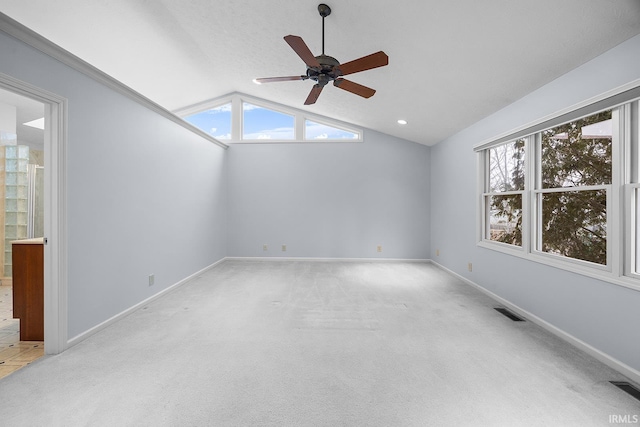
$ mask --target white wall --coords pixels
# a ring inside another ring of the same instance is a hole
[[[253,144],[234,144],[228,150],[229,171],[228,256],[253,257],[386,258],[425,259],[429,257],[429,174],[430,148],[369,130],[365,130],[363,143]],[[281,252],[281,244],[287,244],[287,252]],[[263,244],[270,245],[267,253],[262,250]],[[377,245],[382,245],[382,253],[376,251]]]
[[[432,193],[431,198],[431,242],[432,258],[437,262],[507,300],[640,372],[640,342],[638,328],[640,324],[640,292],[493,251],[476,247],[477,167],[473,146],[485,140],[640,78],[640,36],[637,36],[565,75],[516,102],[433,147],[431,162]],[[467,262],[473,262],[473,273],[467,271]],[[434,254],[439,248],[440,256]]]
[[[68,99],[68,207],[68,338],[73,338],[173,284],[223,258],[226,251],[226,189],[225,150],[122,95],[24,44],[0,32],[0,72],[49,91]],[[155,286],[148,287],[148,274],[155,274]]]

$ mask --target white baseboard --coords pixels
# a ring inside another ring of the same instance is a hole
[[[434,265],[461,280],[467,284],[479,290],[497,302],[548,331],[556,336],[569,343],[595,358],[606,365],[624,375],[636,383],[640,385],[640,371],[633,368],[585,342],[562,330],[548,322],[486,289],[474,282],[443,266],[437,262],[431,261]]]
[[[389,258],[333,258],[311,257],[226,257],[225,260],[260,261],[306,261],[329,262],[404,262],[428,263],[432,260],[426,259],[411,259]]]
[[[198,271],[144,300],[125,310],[84,332],[68,340],[66,348],[72,347],[82,341],[125,317],[149,303],[157,299],[176,288],[184,284],[207,271],[213,268],[223,262],[226,258],[222,258],[214,263]]]

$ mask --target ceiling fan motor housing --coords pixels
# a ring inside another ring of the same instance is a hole
[[[316,67],[307,67],[307,76],[312,80],[316,81],[323,86],[327,83],[341,76],[342,73],[339,67],[340,65],[339,61],[330,56],[324,54],[315,57],[321,66],[320,70]]]

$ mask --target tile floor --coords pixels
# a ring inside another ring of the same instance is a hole
[[[14,319],[12,308],[12,286],[0,286],[0,379],[25,366],[44,355],[44,343],[40,341],[20,341],[19,336],[19,319]]]

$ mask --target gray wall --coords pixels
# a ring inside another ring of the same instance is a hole
[[[432,192],[431,199],[432,237],[431,242],[432,258],[437,262],[548,322],[558,328],[635,369],[640,371],[640,342],[638,331],[640,323],[640,292],[493,251],[476,246],[477,175],[476,156],[472,148],[475,144],[640,78],[640,35],[563,76],[498,112],[433,147],[431,163]],[[473,262],[473,273],[467,271],[467,262]],[[440,256],[434,254],[439,248]]]
[[[386,258],[425,259],[429,257],[429,174],[430,148],[369,130],[365,130],[363,143],[257,144],[236,144],[228,149],[229,192],[228,233],[228,256],[253,257]],[[281,252],[281,244],[287,244],[287,252]],[[262,250],[263,244],[270,245],[267,253]],[[382,245],[382,253],[376,251],[377,245]]]
[[[226,251],[226,189],[225,150],[84,75],[0,32],[0,72],[68,98],[68,310],[68,335],[71,339],[156,293],[223,258]],[[155,286],[148,287],[148,274],[155,274]]]

